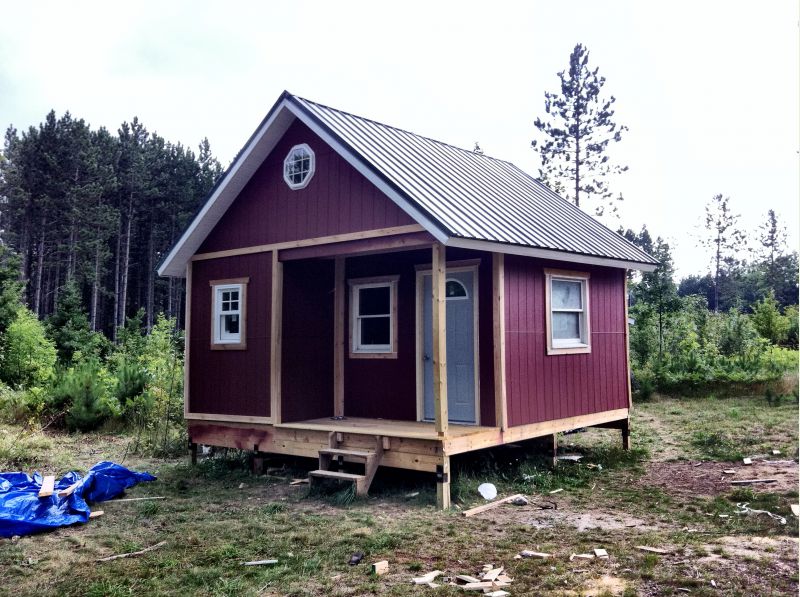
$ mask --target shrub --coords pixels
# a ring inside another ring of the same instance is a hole
[[[772,292],[770,294],[754,304],[753,309],[752,321],[755,328],[761,337],[776,345],[784,343],[788,336],[790,323],[789,319],[781,314],[776,301]]]
[[[109,382],[107,373],[96,360],[90,359],[64,372],[52,392],[50,404],[57,411],[66,411],[65,423],[68,429],[72,430],[89,431],[97,428],[114,414],[108,399],[109,394],[108,390]]]
[[[26,388],[34,386],[43,386],[49,383],[54,375],[56,359],[56,350],[52,341],[47,338],[43,325],[33,313],[24,307],[20,307],[13,321],[9,326],[2,338],[2,352],[0,356],[0,378],[9,385]]]
[[[115,396],[123,413],[131,410],[145,391],[148,380],[146,372],[136,363],[132,363],[124,362],[118,369],[116,373]]]

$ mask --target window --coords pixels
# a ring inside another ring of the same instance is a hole
[[[380,278],[350,280],[351,316],[351,336],[350,357],[355,358],[396,358],[397,354],[396,344],[397,330],[396,306],[397,300],[397,276]]]
[[[211,281],[213,311],[211,348],[218,350],[242,349],[246,348],[246,289],[248,278]]]
[[[293,146],[284,161],[284,180],[289,187],[294,190],[301,189],[307,186],[313,176],[315,169],[315,156],[310,147],[306,144]]]
[[[590,352],[589,307],[588,293],[589,273],[554,270],[545,270],[546,286],[546,322],[548,345],[548,354],[569,354]]]
[[[447,279],[445,286],[445,296],[446,300],[461,300],[469,298],[468,292],[463,283],[455,279]]]

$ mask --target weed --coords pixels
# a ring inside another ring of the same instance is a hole
[[[276,514],[285,512],[288,508],[287,504],[279,502],[272,502],[263,507],[264,513],[268,516],[272,516]]]

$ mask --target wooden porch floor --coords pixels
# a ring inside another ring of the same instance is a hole
[[[334,431],[344,433],[351,433],[386,436],[402,438],[432,440],[444,439],[438,436],[433,422],[406,421],[349,417],[341,420],[333,420],[329,418],[320,418],[288,423],[282,423],[275,426],[281,428],[320,431]],[[486,432],[497,431],[494,427],[455,424],[451,423],[448,427],[447,438],[452,439],[465,437]]]

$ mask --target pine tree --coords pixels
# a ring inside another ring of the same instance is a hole
[[[785,249],[787,235],[785,226],[779,224],[777,216],[774,210],[770,209],[767,213],[766,221],[760,226],[758,240],[761,247],[759,258],[761,258],[764,264],[764,269],[765,279],[767,286],[774,293],[776,292],[780,282],[777,261],[784,253]]]
[[[674,266],[670,246],[659,236],[648,252],[658,260],[659,264],[654,271],[643,273],[641,281],[636,285],[636,295],[638,299],[652,307],[657,317],[659,357],[663,355],[664,341],[664,332],[665,322],[668,315],[679,310],[681,305],[674,279]]]
[[[616,100],[613,95],[605,99],[601,94],[606,79],[598,74],[599,68],[589,69],[589,50],[581,44],[577,44],[570,55],[569,69],[558,73],[561,84],[560,92],[545,92],[545,108],[547,121],[537,118],[534,124],[543,137],[542,141],[534,140],[531,145],[541,156],[540,177],[550,188],[584,209],[601,216],[608,210],[617,215],[616,202],[623,200],[620,194],[613,200],[608,179],[627,170],[627,166],[613,165],[607,154],[611,142],[619,142],[628,127],[615,124],[613,106]]]
[[[720,296],[720,284],[722,280],[730,278],[741,261],[736,253],[744,247],[745,238],[741,230],[737,226],[740,215],[732,213],[729,204],[730,198],[717,194],[706,204],[705,228],[710,234],[700,237],[700,244],[711,250],[712,254],[711,262],[714,281],[714,311],[719,312]]]

